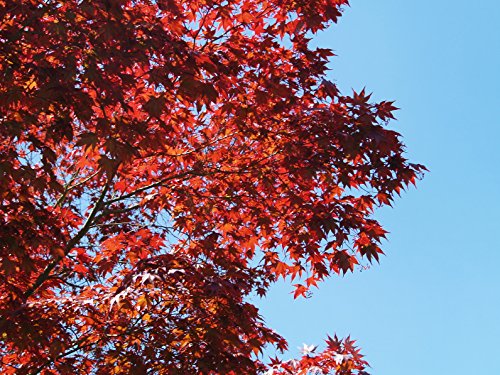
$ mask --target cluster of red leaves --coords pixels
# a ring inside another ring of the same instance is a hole
[[[326,341],[327,346],[325,350],[320,353],[315,353],[318,347],[305,345],[302,351],[303,355],[300,359],[295,359],[284,361],[276,358],[272,359],[268,370],[264,375],[284,375],[288,374],[301,375],[340,374],[350,374],[369,375],[364,370],[368,365],[358,349],[354,346],[355,341],[348,338],[341,340],[336,336],[333,338],[329,337]]]
[[[308,36],[336,21],[348,0],[233,0],[229,1],[117,0],[0,0],[0,189],[1,211],[0,250],[0,371],[7,373],[163,373],[167,374],[254,373],[267,371],[259,355],[267,343],[286,350],[286,341],[264,325],[256,307],[248,302],[251,294],[265,295],[268,286],[280,277],[299,278],[294,296],[304,295],[327,276],[352,271],[362,258],[378,260],[385,232],[371,216],[375,206],[386,205],[425,169],[404,159],[399,134],[384,127],[395,109],[391,102],[372,103],[364,91],[346,97],[324,78],[330,50],[310,48]],[[326,352],[290,363],[274,362],[270,371],[361,374],[365,365],[350,341],[329,340]]]

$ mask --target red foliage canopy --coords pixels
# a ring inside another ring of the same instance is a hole
[[[362,374],[366,364],[350,339],[329,338],[323,353],[307,347],[299,360],[266,362],[260,354],[267,343],[286,350],[286,341],[266,325],[248,296],[262,294],[280,277],[298,280],[294,297],[307,294],[309,288],[330,275],[352,271],[362,258],[378,260],[385,231],[371,216],[374,207],[391,203],[393,196],[417,178],[424,168],[406,161],[398,133],[384,127],[395,109],[392,102],[371,103],[364,91],[346,97],[324,78],[330,50],[309,48],[309,36],[336,21],[348,0],[154,0],[0,0],[0,188],[1,210],[0,251],[0,367],[2,374],[116,374],[121,373],[196,374],[307,373]]]

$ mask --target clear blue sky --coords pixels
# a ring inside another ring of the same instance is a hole
[[[390,232],[381,263],[366,271],[330,279],[308,300],[293,301],[289,286],[276,286],[260,305],[267,322],[288,339],[293,354],[302,343],[321,344],[327,333],[350,334],[357,340],[371,365],[373,375],[451,375],[500,374],[500,4],[500,0],[442,0],[438,1],[352,0],[339,24],[315,38],[315,44],[333,49],[339,55],[332,60],[330,77],[346,92],[364,87],[373,92],[376,99],[395,99],[398,108],[396,128],[403,134],[411,161],[425,164],[430,170],[425,179],[395,202],[395,208],[381,210],[376,215]]]

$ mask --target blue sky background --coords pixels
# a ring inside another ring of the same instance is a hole
[[[394,99],[401,110],[397,112],[398,122],[393,124],[403,135],[411,161],[425,164],[430,170],[425,179],[395,202],[395,209],[382,209],[376,215],[390,232],[384,247],[387,256],[369,270],[330,279],[309,299],[293,300],[290,286],[277,285],[259,306],[268,324],[289,339],[290,348],[295,356],[302,343],[321,345],[327,334],[351,335],[357,340],[371,365],[373,375],[441,375],[500,374],[500,51],[500,0],[444,0],[438,1],[352,0],[339,24],[315,38],[314,44],[333,49],[338,56],[332,59],[330,77],[347,93],[351,88],[373,90],[375,99]]]

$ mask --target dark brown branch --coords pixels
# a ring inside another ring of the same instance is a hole
[[[103,206],[105,197],[109,190],[112,181],[116,172],[116,168],[114,173],[110,176],[99,197],[99,198],[84,224],[77,234],[68,242],[64,249],[64,255],[59,255],[47,266],[42,274],[40,274],[34,283],[23,295],[24,299],[27,300],[49,277],[52,271],[68,254],[80,241],[87,233],[91,227],[96,216]]]

